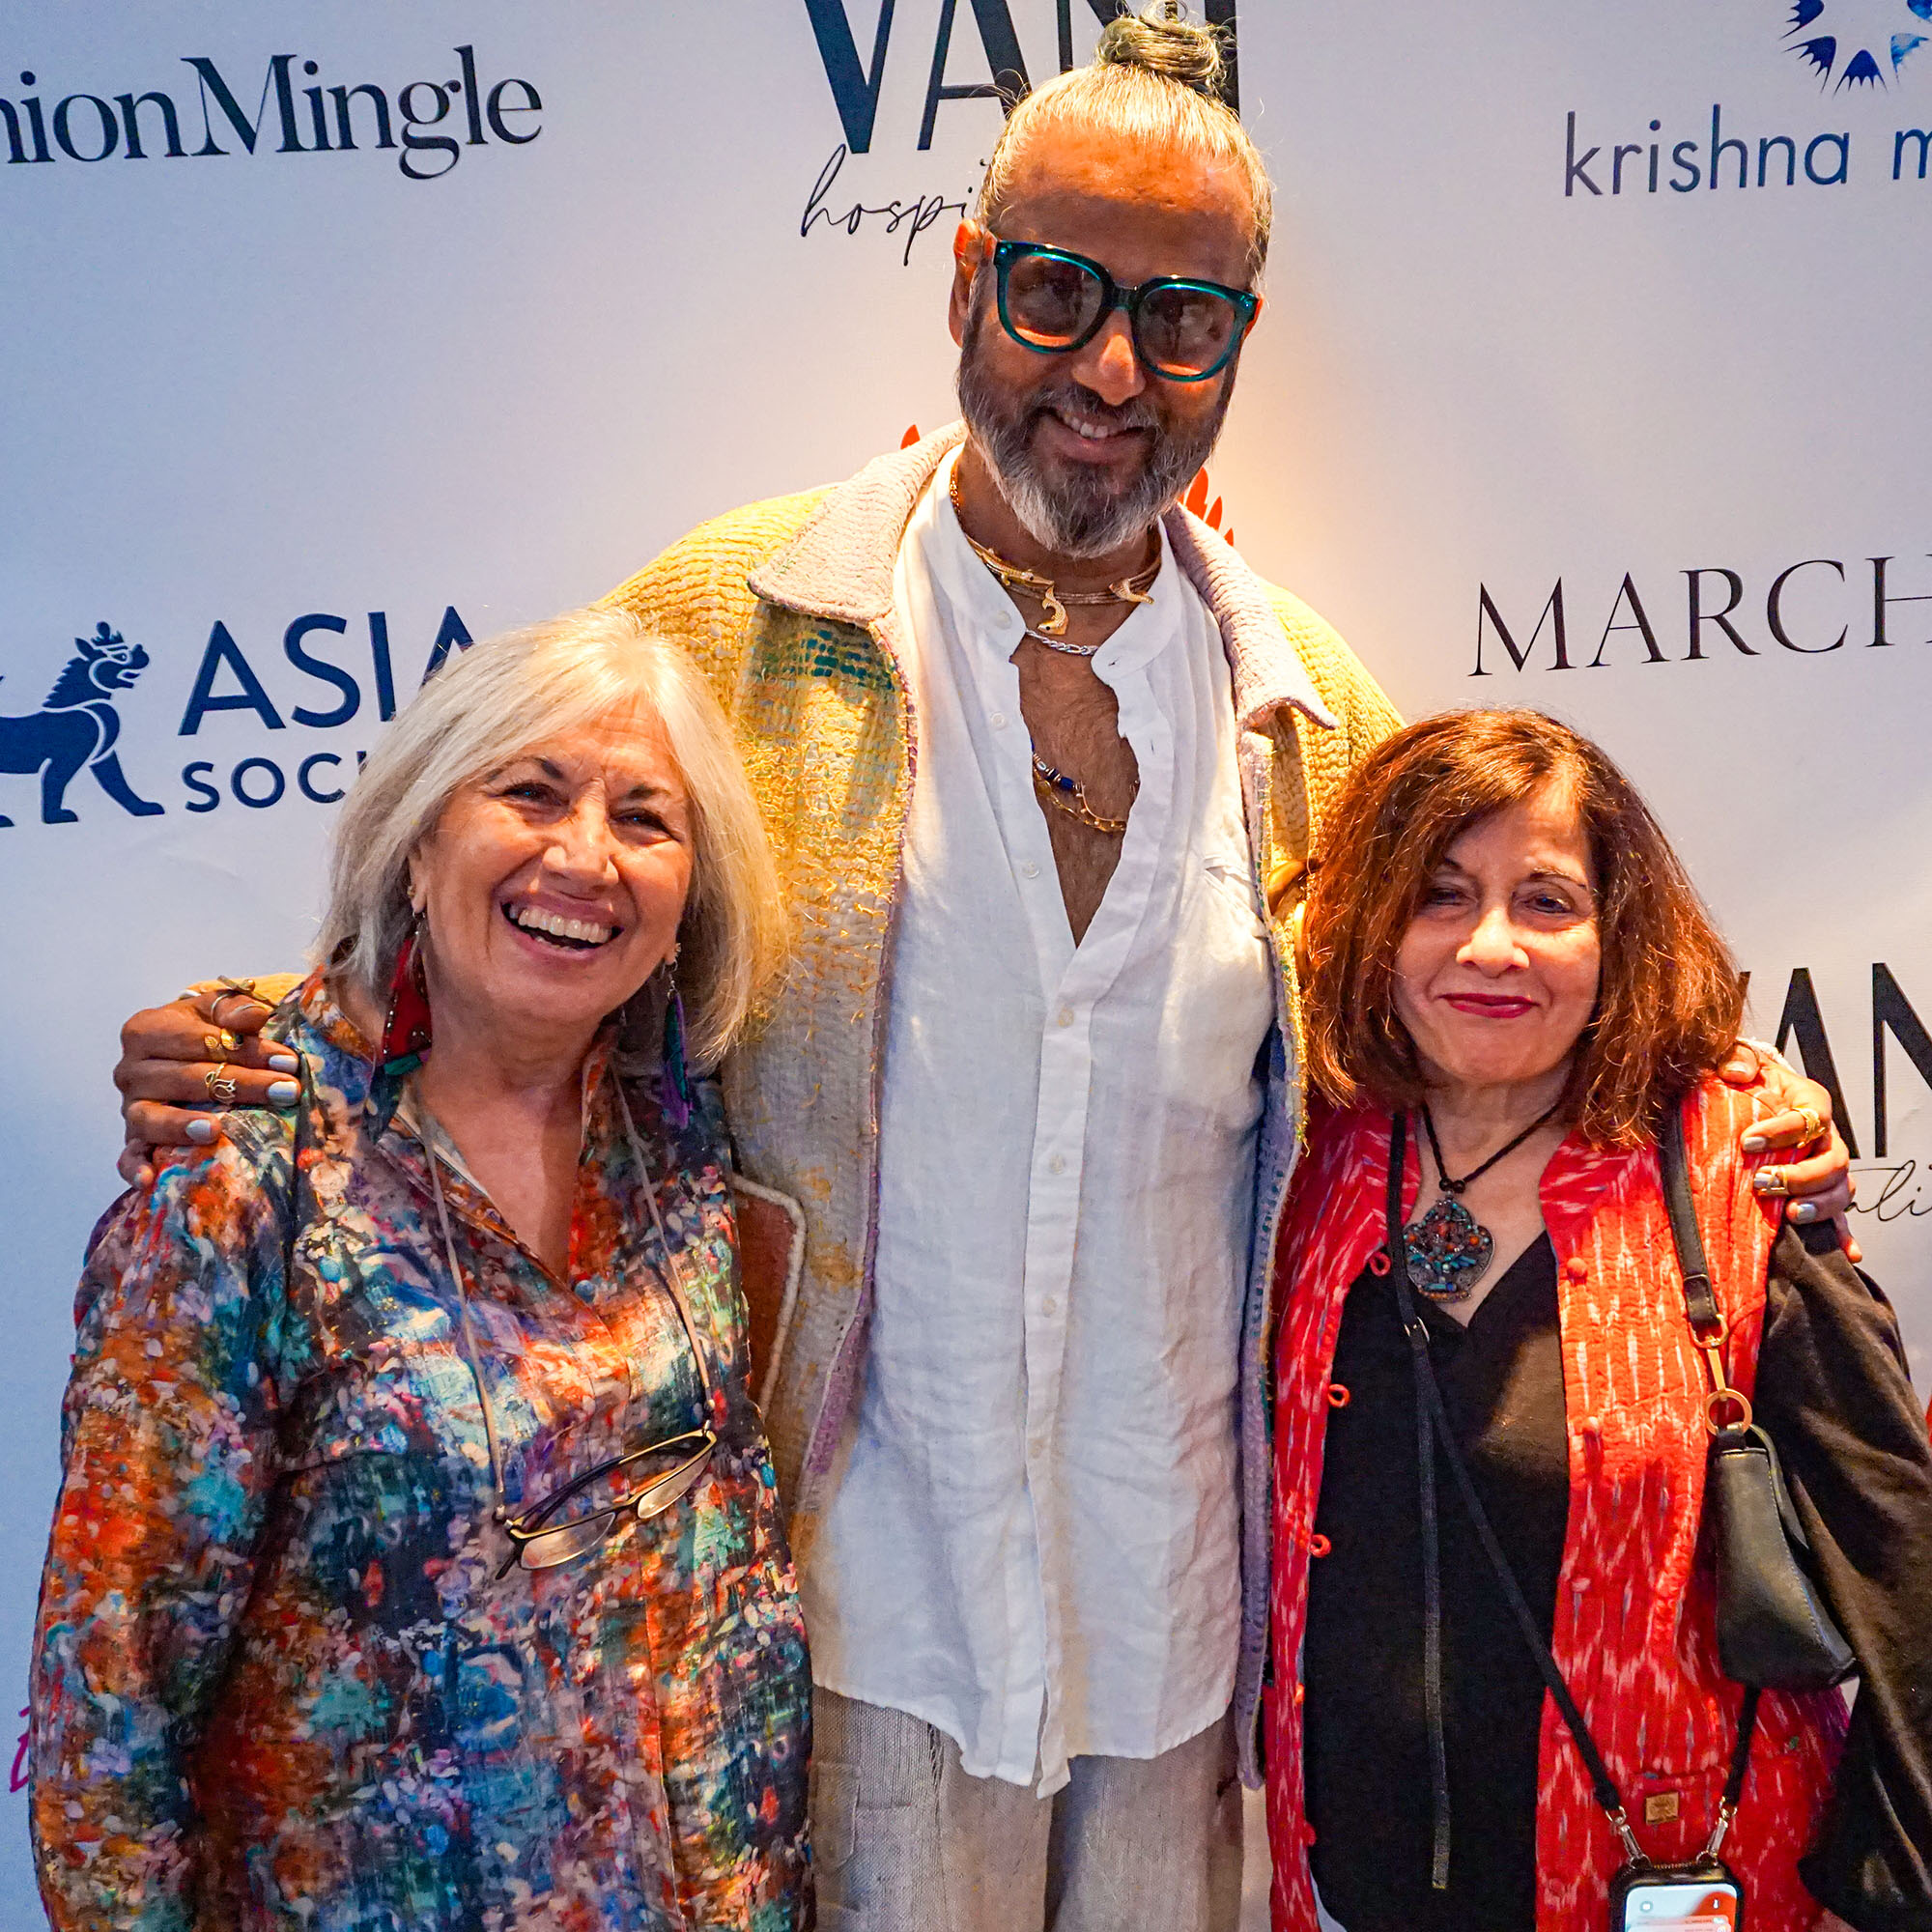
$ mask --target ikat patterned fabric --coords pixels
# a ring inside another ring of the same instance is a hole
[[[33,1690],[33,1827],[44,1898],[55,1927],[397,1932],[540,1926],[572,1932],[787,1932],[808,1922],[805,1815],[810,1682],[767,1446],[746,1386],[745,1330],[722,1133],[703,1110],[673,1139],[644,1088],[627,1088],[642,1143],[663,1175],[658,1199],[719,1395],[708,1418],[601,1046],[584,1075],[584,1135],[567,1281],[548,1276],[477,1188],[453,1174],[444,1182],[513,1510],[613,1456],[710,1420],[722,1437],[707,1477],[686,1501],[564,1568],[504,1574],[477,1382],[466,1361],[422,1146],[397,1117],[398,1088],[313,978],[270,1022],[307,1063],[298,1131],[267,1112],[233,1115],[231,1136],[121,1201],[91,1256],[77,1299],[78,1342],[62,1421],[64,1476],[43,1587]]]
[[[1550,1647],[1627,1801],[1662,1788],[1682,1796],[1674,1822],[1639,1825],[1648,1853],[1659,1861],[1694,1859],[1711,1832],[1735,1739],[1741,1690],[1719,1670],[1709,1573],[1695,1564],[1706,1460],[1703,1368],[1689,1332],[1655,1150],[1622,1153],[1590,1148],[1573,1134],[1550,1160],[1542,1183],[1543,1211],[1556,1254],[1572,1495]],[[1384,1237],[1389,1116],[1364,1110],[1326,1118],[1316,1128],[1284,1222],[1280,1258],[1272,1689],[1267,1703],[1268,1814],[1275,1932],[1314,1932],[1318,1924],[1303,1801],[1300,1654],[1329,1403],[1329,1381],[1346,1294]],[[1821,1827],[1847,1719],[1838,1692],[1802,1693],[1764,1693],[1743,1810],[1723,1855],[1745,1881],[1753,1932],[1807,1932],[1818,1913],[1796,1869]],[[1767,1158],[1739,1151],[1752,1099],[1711,1079],[1684,1106],[1692,1188],[1719,1304],[1729,1325],[1728,1363],[1736,1386],[1752,1389],[1779,1203],[1757,1199],[1749,1176]],[[1540,1749],[1537,1848],[1539,1932],[1600,1932],[1609,1875],[1624,1858],[1553,1702],[1546,1696]],[[1411,1141],[1407,1199],[1413,1204],[1418,1170]]]

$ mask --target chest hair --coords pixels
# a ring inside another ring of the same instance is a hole
[[[1131,812],[1138,777],[1137,759],[1119,728],[1118,701],[1112,690],[1095,674],[1089,660],[1051,649],[1028,637],[1012,655],[1019,676],[1021,712],[1037,754],[1080,784],[1095,815],[1124,821]],[[1083,938],[1098,909],[1119,861],[1125,834],[1094,831],[1035,788],[1046,823],[1064,902],[1076,945]],[[1071,609],[1065,641],[1086,645],[1103,643],[1129,614],[1125,607],[1104,606]]]

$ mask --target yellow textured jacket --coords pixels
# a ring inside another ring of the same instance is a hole
[[[920,739],[899,664],[892,593],[897,551],[917,501],[962,433],[958,425],[875,462],[845,484],[753,505],[700,526],[609,597],[679,643],[703,664],[733,722],[790,896],[797,944],[788,974],[761,1020],[720,1071],[741,1166],[749,1179],[793,1197],[804,1209],[805,1237],[762,1385],[772,1445],[799,1552],[810,1547],[829,1468],[859,1384],[870,1306],[879,1086],[901,840]],[[1223,539],[1179,509],[1166,521],[1173,551],[1221,625],[1241,725],[1242,782],[1258,883],[1269,908],[1279,1015],[1260,1141],[1254,1238],[1242,1343],[1243,1634],[1236,1701],[1247,1775],[1266,1636],[1269,1459],[1265,1351],[1274,1236],[1297,1149],[1302,1101],[1293,936],[1305,866],[1350,770],[1401,721],[1341,638],[1295,598],[1258,580]]]

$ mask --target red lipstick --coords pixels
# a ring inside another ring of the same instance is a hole
[[[1513,1019],[1534,1010],[1534,1002],[1520,997],[1497,995],[1471,994],[1443,995],[1444,1002],[1457,1011],[1471,1016],[1489,1019]]]

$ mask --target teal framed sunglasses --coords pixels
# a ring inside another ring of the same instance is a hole
[[[1192,277],[1157,276],[1131,288],[1121,288],[1102,266],[1068,250],[1030,242],[996,240],[993,252],[1000,321],[1008,335],[1022,346],[1042,354],[1071,354],[1094,340],[1115,309],[1125,310],[1135,352],[1146,367],[1170,382],[1198,383],[1217,375],[1233,357],[1261,305],[1257,294]]]

